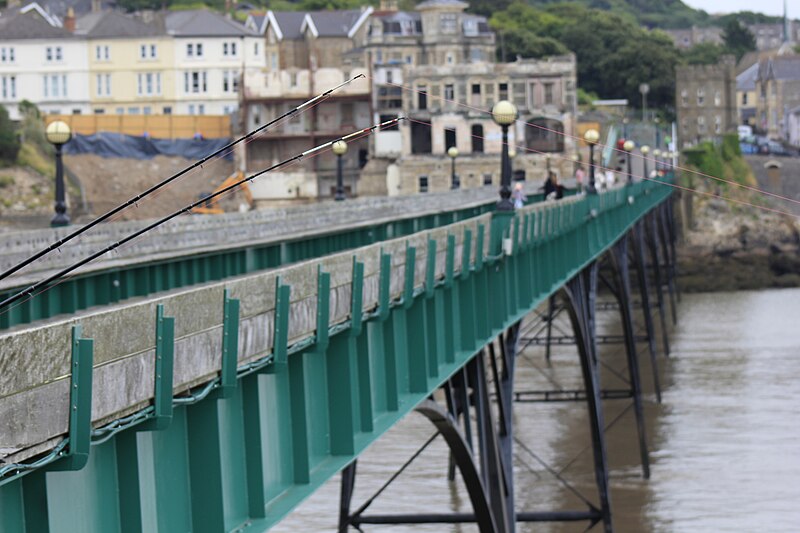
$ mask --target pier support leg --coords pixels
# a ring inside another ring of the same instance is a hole
[[[643,473],[644,479],[649,479],[649,457],[647,448],[639,368],[631,306],[628,255],[628,233],[614,244],[610,252],[611,261],[614,267],[616,286],[616,292],[619,304],[624,334],[627,360],[635,414]]]
[[[564,287],[567,307],[576,338],[587,399],[593,452],[595,476],[599,495],[603,526],[606,533],[613,532],[605,439],[603,433],[604,421],[600,392],[599,373],[595,349],[593,324],[590,320],[591,313],[589,307],[593,305],[596,297],[592,292],[596,291],[597,263],[593,262],[582,272],[570,280]]]
[[[644,235],[643,222],[638,222],[633,229],[633,257],[636,267],[637,276],[644,319],[653,378],[654,389],[658,403],[661,403],[661,391],[657,359],[655,334],[651,311],[649,284],[645,266],[644,251]]]

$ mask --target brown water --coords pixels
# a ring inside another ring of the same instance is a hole
[[[679,322],[670,335],[672,354],[668,360],[659,355],[664,403],[655,403],[649,366],[642,356],[642,377],[646,391],[645,406],[652,475],[650,481],[642,479],[635,425],[629,400],[605,401],[605,405],[614,526],[619,532],[800,532],[800,290],[791,290],[684,295],[679,307]],[[515,435],[536,457],[517,445],[514,452],[518,511],[586,510],[586,505],[538,461],[545,462],[586,499],[597,503],[585,403],[522,404],[515,408]],[[370,513],[470,512],[470,504],[460,480],[452,487],[445,479],[448,452],[439,438],[369,507]],[[421,416],[412,414],[376,443],[359,459],[354,509],[366,501],[435,431]],[[555,348],[550,365],[545,362],[543,347],[527,347],[519,358],[516,389],[583,388],[574,345]],[[326,485],[284,521],[274,531],[335,531],[339,502],[337,478]],[[624,388],[627,372],[621,346],[603,346],[603,388]],[[413,531],[474,532],[477,526],[363,526],[364,531]],[[520,532],[578,532],[586,530],[587,523],[567,524],[519,524]],[[602,312],[599,316],[600,331],[614,332],[617,327],[616,312]],[[568,331],[566,316],[558,318],[557,324]]]

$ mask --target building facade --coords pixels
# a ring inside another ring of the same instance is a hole
[[[735,58],[726,55],[718,65],[707,65],[679,66],[676,70],[676,105],[678,124],[678,136],[683,146],[690,146],[702,141],[719,137],[730,132],[735,132],[738,124],[737,115]]]
[[[6,107],[12,120],[20,120],[18,105],[23,99],[34,103],[45,113],[87,113],[90,109],[89,73],[87,43],[60,26],[34,3],[24,7],[8,8],[0,17],[0,103]]]
[[[340,88],[315,105],[263,131],[239,151],[239,159],[248,172],[256,172],[316,146],[372,124],[368,70],[364,67],[362,49],[366,33],[366,22],[373,9],[368,7],[360,10],[308,12],[269,12],[263,20],[252,18],[247,22],[250,27],[262,32],[266,62],[263,72],[254,71],[246,73],[242,103],[243,127],[250,131],[284,114],[312,97],[358,76],[363,76]],[[262,200],[304,200],[333,196],[336,182],[336,157],[328,150],[297,162],[284,169],[279,169],[254,182],[251,187],[255,198]],[[358,176],[368,157],[368,137],[351,141],[343,158],[345,188],[349,194],[357,194]]]
[[[758,74],[754,84],[757,96],[756,111],[756,119],[759,130],[772,139],[789,140],[789,115],[791,111],[800,105],[800,56],[776,56],[761,61],[758,65]]]

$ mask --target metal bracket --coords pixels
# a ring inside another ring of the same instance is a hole
[[[173,411],[173,380],[174,358],[174,317],[165,317],[163,304],[158,304],[156,308],[156,329],[154,385],[154,417],[136,428],[141,431],[162,430],[167,428],[171,422]]]
[[[364,263],[358,261],[356,256],[353,257],[351,296],[351,322],[350,335],[355,337],[361,334],[363,323],[363,293],[364,271]]]
[[[238,346],[239,322],[239,315],[240,303],[239,299],[233,299],[229,297],[229,290],[225,289],[224,293],[223,314],[223,331],[220,387],[219,398],[230,398],[233,394],[237,386]]]
[[[428,247],[426,260],[427,262],[425,288],[425,297],[429,298],[433,297],[435,288],[435,275],[436,265],[437,243],[436,239],[428,239]]]
[[[323,352],[327,349],[329,342],[330,301],[330,273],[324,272],[321,265],[318,267],[317,300],[316,347],[318,351]]]
[[[410,308],[413,303],[414,297],[414,282],[416,263],[416,248],[412,246],[408,246],[406,251],[405,274],[405,281],[403,299],[403,307],[406,309]]]
[[[276,277],[276,293],[274,321],[273,356],[273,368],[277,365],[286,365],[288,356],[288,330],[291,287],[281,283],[281,277]]]
[[[380,263],[379,292],[378,320],[382,321],[388,319],[390,312],[391,288],[391,255],[381,252]]]
[[[69,430],[68,436],[69,440],[68,450],[62,455],[63,459],[56,462],[49,468],[53,471],[75,471],[80,470],[88,463],[91,441],[91,414],[92,392],[93,350],[93,339],[81,338],[82,330],[80,324],[72,327],[70,378]]]

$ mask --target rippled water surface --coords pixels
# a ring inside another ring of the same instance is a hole
[[[635,423],[629,400],[611,400],[604,402],[615,531],[694,532],[800,532],[800,290],[767,291],[684,295],[679,305],[679,322],[670,333],[671,357],[666,360],[658,347],[664,403],[656,403],[645,344],[639,346],[645,395],[646,425],[652,472],[650,481],[642,479]],[[515,404],[515,470],[518,511],[586,510],[584,499],[597,503],[585,403]],[[469,500],[459,480],[454,486],[446,481],[448,451],[439,438],[371,505],[366,513],[471,512]],[[435,431],[421,416],[412,414],[376,443],[359,460],[353,509],[360,507]],[[541,347],[528,346],[520,355],[515,389],[582,389],[580,370],[574,346],[556,347],[548,365]],[[275,531],[332,531],[336,529],[340,487],[336,478],[290,515]],[[620,345],[602,346],[603,388],[625,389],[628,369]],[[363,531],[420,531],[477,532],[476,526],[364,526]],[[587,523],[566,524],[520,524],[517,531],[576,532],[585,531]],[[600,332],[618,333],[616,312],[599,313]],[[556,327],[569,332],[566,316],[557,318]]]

